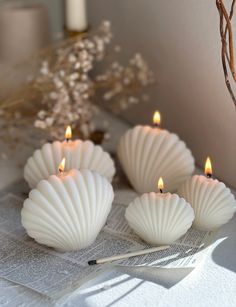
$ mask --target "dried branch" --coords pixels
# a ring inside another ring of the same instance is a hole
[[[233,78],[236,82],[235,68],[234,59],[234,53],[233,38],[233,34],[231,22],[232,15],[233,17],[233,11],[235,0],[233,0],[231,7],[231,11],[230,12],[231,18],[229,16],[224,5],[222,0],[218,2],[220,2],[220,4],[221,10],[226,21],[226,25],[224,33],[224,37],[226,41],[226,36],[228,31],[229,41],[229,52],[230,58],[229,56],[230,63],[229,63]]]
[[[216,5],[219,13],[220,19],[220,33],[222,45],[221,52],[221,57],[225,80],[226,85],[235,106],[236,108],[236,99],[230,83],[227,66],[227,62],[228,62],[231,73],[234,80],[235,82],[236,80],[235,66],[234,59],[234,53],[233,34],[231,22],[231,20],[233,16],[234,10],[235,0],[233,0],[231,5],[230,14],[228,14],[223,2],[223,0],[216,0]],[[228,53],[227,44],[227,38],[228,36],[229,46],[229,51]]]

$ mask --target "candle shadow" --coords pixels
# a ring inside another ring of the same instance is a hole
[[[69,300],[71,305],[90,306],[89,300],[95,300],[95,296],[99,300],[105,295],[107,295],[106,304],[103,305],[107,307],[115,306],[120,303],[123,304],[130,298],[127,297],[136,295],[140,296],[140,292],[139,288],[142,287],[142,291],[148,288],[150,292],[155,291],[156,295],[152,297],[153,302],[157,302],[157,298],[160,299],[160,295],[164,295],[166,290],[175,285],[188,275],[193,269],[173,269],[151,268],[146,268],[142,267],[138,268],[117,267],[111,271],[108,271],[101,275],[97,278],[85,284],[78,290],[74,293],[73,297]],[[140,298],[140,306],[145,300],[145,298]],[[157,283],[161,287],[157,288]]]
[[[219,230],[217,234],[217,239],[220,239],[221,241],[214,249],[212,252],[212,258],[215,263],[225,268],[234,272],[236,272],[236,259],[235,255],[236,251],[236,214],[233,219]]]
[[[30,189],[27,183],[22,179],[21,179],[12,183],[5,188],[4,189],[4,190],[0,192],[0,198],[10,193],[14,194],[16,196],[20,197],[24,199],[27,198],[30,191]]]
[[[193,268],[174,268],[170,269],[166,268],[146,267],[138,267],[134,268],[130,267],[119,267],[117,270],[124,273],[128,274],[134,278],[138,278],[143,279],[146,281],[152,282],[161,286],[167,289],[169,289],[174,286],[182,280],[189,274],[193,271]]]

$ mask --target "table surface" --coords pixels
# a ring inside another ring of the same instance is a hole
[[[116,268],[100,275],[96,278],[90,281],[76,291],[65,301],[58,301],[53,304],[37,293],[22,286],[0,279],[0,306],[19,306],[23,307],[32,306],[77,306],[84,307],[139,306],[162,306],[169,307],[178,306],[205,307],[210,306],[219,307],[223,306],[232,307],[236,306],[236,215],[230,222],[222,227],[217,233],[216,240],[201,263],[194,270],[188,269],[133,268]],[[0,162],[1,171],[0,176],[0,189],[4,189],[6,185],[22,177],[22,171],[18,166],[17,160],[26,158],[33,149],[26,148],[21,151],[20,155],[14,156],[14,163],[12,162],[13,156],[9,156],[9,158]],[[120,135],[126,130],[128,126],[113,118],[109,117],[108,119],[112,124],[111,128],[113,137],[105,146],[109,150],[114,149]]]

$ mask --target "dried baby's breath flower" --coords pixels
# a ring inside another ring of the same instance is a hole
[[[36,128],[45,129],[46,129],[47,126],[45,122],[41,120],[35,120],[34,125]]]
[[[26,88],[27,97],[37,93],[37,99],[40,103],[31,104],[35,109],[33,123],[35,127],[49,132],[52,138],[60,139],[63,137],[65,127],[70,124],[79,134],[83,138],[89,138],[91,132],[97,129],[92,119],[100,107],[117,112],[127,108],[131,105],[145,100],[142,92],[143,88],[153,83],[153,75],[148,66],[141,55],[137,53],[130,59],[127,65],[124,65],[110,55],[107,58],[108,47],[111,43],[112,38],[111,25],[109,21],[104,21],[96,31],[89,33],[84,36],[66,40],[55,48],[51,48],[42,58],[39,62],[39,66],[34,76],[30,80]],[[106,59],[106,67],[103,71],[94,69],[97,63]],[[113,49],[115,55],[121,51],[121,46],[115,46]],[[28,98],[22,97],[25,102]],[[99,102],[96,98],[100,97]]]

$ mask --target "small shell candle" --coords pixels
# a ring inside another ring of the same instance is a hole
[[[129,130],[122,136],[118,146],[118,156],[124,171],[135,190],[140,193],[155,191],[158,178],[162,175],[164,176],[167,190],[171,192],[176,191],[180,184],[184,182],[192,173],[194,169],[194,158],[184,142],[180,140],[176,134],[171,133],[166,130],[160,129],[160,114],[156,112],[154,116],[155,127],[145,126],[137,126]]]
[[[56,141],[52,143],[47,143],[42,146],[42,148],[35,151],[32,157],[29,158],[24,169],[24,178],[32,189],[43,179],[47,179],[50,175],[57,174],[57,167],[64,156],[67,162],[66,167],[66,171],[72,169],[89,169],[97,172],[106,177],[111,182],[115,172],[114,162],[108,153],[103,150],[101,146],[95,145],[90,141],[84,141],[78,140],[72,141],[71,127],[67,127],[65,135],[66,141],[62,142]]]
[[[63,172],[63,162],[61,165],[61,173],[58,175],[52,175],[46,180],[40,181],[36,188],[29,193],[29,198],[25,200],[21,214],[22,220],[22,224],[30,237],[34,238],[38,243],[43,244],[61,251],[70,251],[85,248],[92,244],[105,223],[108,215],[111,209],[111,205],[114,197],[113,188],[106,178],[95,172],[88,170],[83,170],[79,171],[74,169],[67,172]]]
[[[180,198],[177,194],[165,193],[162,192],[163,188],[163,183],[162,178],[160,178],[158,184],[161,193],[156,193],[152,192],[143,194],[142,196],[137,198],[130,204],[126,210],[125,217],[129,225],[143,240],[152,245],[170,244],[175,241],[187,232],[187,230],[191,227],[194,216],[193,208],[182,198]]]
[[[229,188],[226,187],[224,183],[220,182],[217,180],[211,178],[212,174],[212,168],[210,158],[208,158],[206,162],[205,168],[205,172],[207,176],[196,175],[186,181],[179,189],[178,194],[186,199],[190,203],[194,210],[195,215],[195,219],[193,225],[198,229],[207,231],[214,230],[219,227],[228,222],[233,216],[236,209],[235,201],[234,197]]]

